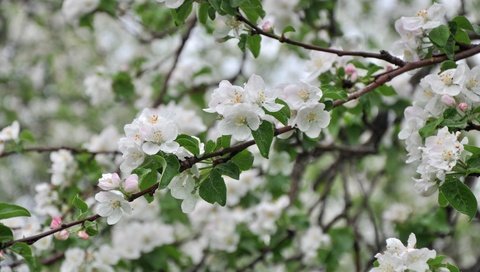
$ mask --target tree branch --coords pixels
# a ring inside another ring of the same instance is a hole
[[[280,36],[277,35],[272,32],[268,32],[264,31],[253,23],[240,14],[238,14],[237,19],[242,22],[249,26],[254,34],[265,36],[270,38],[278,40],[279,42],[297,46],[307,49],[311,50],[318,51],[335,54],[339,56],[355,56],[367,58],[373,58],[383,60],[387,62],[391,63],[397,66],[404,66],[406,62],[392,55],[383,49],[380,53],[375,53],[359,51],[349,51],[330,48],[326,48],[308,44],[287,38],[284,35]]]

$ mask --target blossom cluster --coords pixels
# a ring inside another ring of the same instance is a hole
[[[206,128],[201,119],[197,116],[193,110],[186,110],[172,103],[155,109],[147,108],[142,111],[138,117],[134,119],[132,123],[125,125],[124,129],[126,136],[119,140],[119,149],[122,153],[123,161],[119,167],[125,174],[129,174],[133,170],[142,164],[146,156],[155,154],[160,151],[177,155],[179,157],[185,156],[186,149],[180,147],[175,140],[179,134],[186,133],[184,134],[194,135],[204,131]]]
[[[16,120],[11,125],[4,128],[0,131],[0,154],[3,153],[4,149],[4,143],[8,141],[14,140],[14,141],[18,140],[20,128],[19,124]]]
[[[395,22],[395,29],[401,35],[401,40],[396,43],[396,47],[399,48],[403,55],[405,60],[410,61],[415,61],[420,59],[426,52],[424,52],[424,39],[433,28],[437,27],[443,23],[446,10],[444,6],[435,2],[430,8],[418,11],[416,15],[412,17],[402,17]]]
[[[375,256],[377,259],[379,266],[370,270],[370,272],[393,271],[397,271],[401,272],[406,271],[415,271],[422,272],[429,271],[429,266],[427,261],[436,257],[436,251],[425,248],[419,249],[415,248],[416,240],[415,234],[411,233],[409,237],[407,246],[404,246],[401,241],[395,238],[390,238],[386,240],[386,251],[382,253],[377,253]]]
[[[218,125],[220,132],[224,135],[232,135],[232,138],[239,141],[251,138],[251,131],[257,130],[263,120],[275,123],[277,121],[267,112],[277,112],[284,106],[279,104],[277,99],[280,99],[287,103],[291,111],[291,116],[288,122],[289,125],[294,126],[311,138],[315,138],[319,136],[322,129],[328,125],[331,117],[325,109],[325,105],[319,102],[322,96],[322,91],[318,88],[305,82],[301,82],[281,85],[275,88],[267,88],[263,79],[257,75],[252,75],[244,87],[233,85],[229,82],[225,80],[220,83],[218,88],[214,90],[207,108],[204,110],[211,113],[215,112],[223,116]]]
[[[420,83],[421,90],[416,95],[412,106],[406,108],[404,113],[405,119],[402,129],[399,134],[399,138],[405,141],[408,154],[407,163],[420,161],[417,171],[422,178],[416,180],[416,186],[422,193],[427,194],[434,192],[436,178],[443,182],[446,172],[451,171],[460,158],[466,138],[459,142],[459,133],[450,133],[446,127],[439,130],[436,136],[429,136],[424,143],[420,135],[419,130],[426,125],[428,118],[439,118],[446,109],[455,109],[461,115],[480,104],[480,67],[469,68],[466,64],[461,63],[457,68],[449,69],[437,74],[431,74],[422,79]]]

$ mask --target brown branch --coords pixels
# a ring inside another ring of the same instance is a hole
[[[310,44],[308,44],[298,41],[287,38],[283,35],[280,36],[275,34],[272,32],[265,32],[260,28],[240,14],[238,14],[237,19],[250,27],[253,34],[257,34],[278,40],[279,42],[297,46],[307,49],[311,50],[318,51],[335,54],[339,56],[357,56],[367,58],[373,58],[383,60],[398,66],[404,66],[406,62],[398,58],[383,50],[378,53],[367,52],[359,51],[349,51],[330,48],[326,48]]]
[[[188,27],[186,31],[182,36],[180,45],[175,52],[173,64],[169,71],[168,72],[165,77],[162,88],[157,99],[152,106],[156,107],[160,105],[163,101],[167,92],[169,82],[177,66],[180,56],[183,51],[188,40],[197,21],[195,17],[194,19],[193,19],[189,22]]]

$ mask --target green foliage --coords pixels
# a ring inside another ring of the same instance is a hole
[[[87,203],[83,200],[81,198],[78,194],[73,198],[72,203],[72,205],[76,208],[80,210],[81,213],[84,213],[88,211],[88,207]]]
[[[40,271],[40,268],[38,263],[36,259],[33,255],[31,247],[28,244],[24,243],[16,243],[10,247],[10,250],[22,256],[25,260],[25,261],[29,268],[32,272]]]
[[[0,203],[0,220],[9,218],[27,216],[25,217],[29,217],[31,216],[30,212],[26,209],[20,206],[12,204],[6,203]]]
[[[278,104],[282,104],[283,106],[279,111],[273,112],[267,111],[265,108],[264,111],[267,112],[265,113],[274,117],[284,125],[286,125],[288,124],[288,120],[290,117],[290,109],[288,105],[285,101],[282,100],[277,98],[275,101]]]
[[[198,140],[191,136],[185,134],[181,134],[179,135],[178,135],[176,140],[175,141],[180,144],[179,145],[183,147],[187,150],[191,152],[193,155],[197,156],[200,154],[200,150],[199,146],[200,142]]]
[[[119,72],[113,76],[112,81],[112,87],[116,97],[116,99],[126,101],[133,99],[135,95],[135,88],[132,82],[132,78],[128,72]]]
[[[252,36],[247,36],[246,41],[246,46],[251,52],[256,59],[258,57],[260,53],[261,43],[261,36],[259,35],[250,35]]]
[[[261,123],[259,127],[256,131],[252,131],[252,134],[256,144],[262,156],[268,159],[268,157],[270,149],[274,136],[274,125],[269,122],[265,121]]]
[[[199,195],[206,201],[213,204],[218,203],[223,207],[226,203],[226,186],[221,174],[217,169],[213,169],[205,180],[203,180],[199,188]]]
[[[457,179],[447,179],[441,187],[440,185],[440,190],[445,197],[453,208],[462,213],[468,215],[472,219],[475,215],[477,211],[477,201],[474,194],[471,192],[470,188],[463,183]]]
[[[220,164],[214,167],[214,169],[218,170],[221,175],[225,175],[238,180],[239,179],[240,171],[239,167],[233,162],[229,161],[228,162]]]
[[[192,11],[193,0],[187,0],[178,8],[173,10],[172,8],[171,12],[172,16],[176,25],[178,26],[183,24],[186,22],[185,21]]]
[[[12,230],[8,227],[0,223],[0,244],[13,240],[13,235]]]
[[[249,170],[252,166],[254,159],[252,153],[247,150],[242,150],[244,151],[241,151],[234,156],[232,158],[230,161],[237,165],[240,170],[243,171]]]

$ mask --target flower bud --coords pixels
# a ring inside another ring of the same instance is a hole
[[[265,19],[259,24],[261,25],[259,25],[261,29],[265,32],[271,32],[273,28],[273,20],[269,19]]]
[[[99,187],[104,190],[111,190],[116,189],[120,186],[121,180],[118,174],[116,173],[108,173],[106,174],[102,174],[102,177],[99,179],[98,184]]]
[[[468,104],[464,102],[458,104],[458,109],[462,111],[463,112],[465,112],[468,108]]]
[[[125,191],[128,193],[132,193],[140,191],[139,190],[139,186],[138,175],[134,174],[133,174],[126,178],[123,185]]]
[[[69,238],[69,234],[68,230],[65,230],[65,229],[61,231],[54,234],[54,237],[59,240],[65,240]]]
[[[77,232],[77,234],[80,239],[87,240],[89,239],[89,235],[85,232],[87,231],[81,230]]]
[[[50,228],[53,229],[59,228],[62,224],[62,218],[59,216],[54,216],[56,217],[52,217],[51,224],[50,223]]]
[[[443,95],[441,98],[441,100],[445,105],[450,106],[454,106],[456,103],[455,99],[452,97],[448,95]]]

